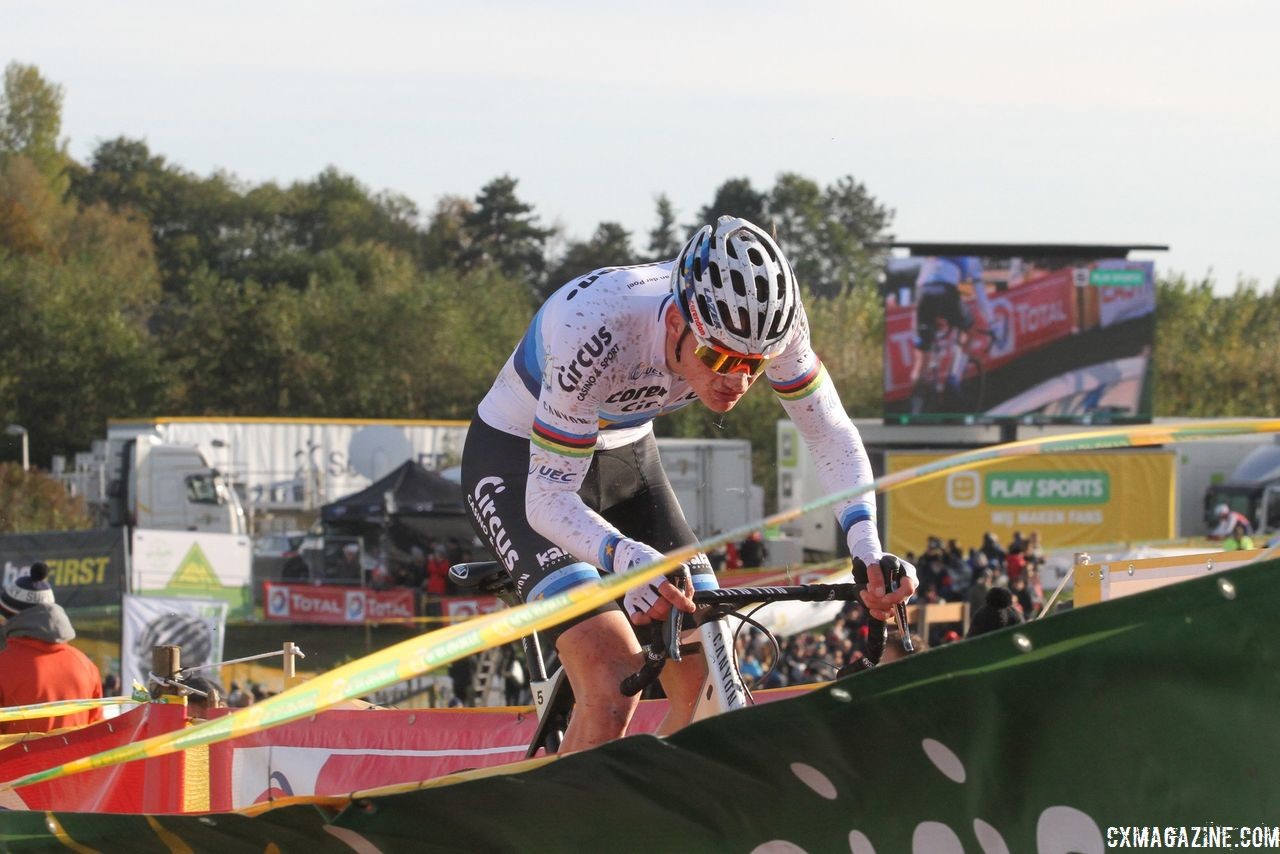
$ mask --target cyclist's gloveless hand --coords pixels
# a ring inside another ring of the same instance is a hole
[[[643,625],[666,619],[673,607],[690,614],[696,609],[692,597],[692,584],[688,573],[682,573],[682,586],[678,587],[665,577],[661,577],[643,582],[628,590],[623,599],[623,610],[635,625]],[[623,540],[618,545],[614,562],[615,571],[624,572],[635,566],[655,562],[663,557],[660,552],[639,542]]]
[[[877,619],[885,621],[891,620],[893,608],[899,603],[906,603],[914,594],[918,587],[918,581],[915,566],[898,557],[903,571],[896,590],[886,593],[886,580],[878,559],[874,562],[867,562],[867,573],[868,581],[866,589],[862,591],[861,596],[871,615]]]

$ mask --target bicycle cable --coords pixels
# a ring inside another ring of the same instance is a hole
[[[770,603],[761,603],[751,610],[747,615],[735,610],[726,612],[726,616],[732,615],[740,621],[734,632],[733,640],[734,662],[741,678],[741,670],[737,658],[737,643],[739,635],[745,625],[750,625],[763,633],[770,643],[773,649],[773,655],[768,670],[761,675],[759,682],[762,686],[777,668],[781,658],[781,649],[777,637],[765,626],[753,619],[754,614]],[[744,690],[749,701],[754,705],[754,699],[750,688],[743,679]]]

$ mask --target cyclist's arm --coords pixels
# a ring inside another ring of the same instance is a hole
[[[541,416],[565,415],[562,409],[541,403],[531,434],[529,471],[526,492],[526,517],[533,528],[563,549],[607,572],[623,572],[633,567],[661,559],[662,553],[645,544],[625,536],[582,501],[577,492],[589,467],[596,439],[594,431],[574,433]],[[694,610],[690,589],[679,588],[662,578],[637,585],[628,590],[623,600],[623,610],[637,625],[666,618],[671,606],[690,612]]]
[[[826,492],[835,493],[871,483],[874,479],[868,457],[858,432],[843,407],[838,394],[819,358],[810,346],[807,319],[802,311],[791,341],[781,355],[770,363],[766,373],[771,385],[814,459],[819,478]],[[833,509],[847,540],[851,555],[871,564],[877,562],[883,553],[876,526],[875,497],[867,493],[834,503]]]
[[[574,417],[559,406],[551,404],[544,399],[540,403],[530,436],[530,457],[526,496],[526,515],[531,527],[564,550],[607,571],[613,571],[612,553],[606,555],[605,546],[621,536],[616,529],[583,502],[578,493],[594,453],[598,430],[594,422],[582,423],[567,420]]]

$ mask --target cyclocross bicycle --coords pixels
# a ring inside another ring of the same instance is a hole
[[[774,644],[776,665],[779,647],[771,632],[737,608],[787,601],[859,601],[858,595],[867,583],[866,566],[854,559],[854,583],[724,588],[695,591],[692,598],[699,609],[693,616],[673,610],[671,617],[650,627],[650,641],[644,645],[645,660],[640,670],[623,680],[619,689],[626,696],[635,696],[655,681],[669,659],[680,660],[687,655],[702,654],[706,659],[707,673],[689,722],[753,704],[751,693],[740,675],[735,653],[734,634],[725,618],[731,616],[764,632]],[[572,689],[562,667],[549,665],[551,653],[545,650],[537,631],[521,639],[538,726],[525,755],[532,758],[540,749],[555,754],[566,729],[574,701]],[[520,604],[512,577],[503,565],[495,561],[460,563],[450,568],[450,575],[457,588],[495,596],[512,608]],[[869,637],[865,656],[856,664],[839,669],[838,676],[877,665],[887,640],[887,624],[869,617]],[[907,627],[905,605],[898,605],[895,616],[906,653],[914,652]],[[903,574],[900,566],[893,565],[891,555],[881,560],[892,590]],[[695,622],[696,640],[681,642],[690,618]]]

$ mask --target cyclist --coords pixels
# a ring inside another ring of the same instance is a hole
[[[951,369],[946,379],[949,387],[958,388],[966,364],[964,349],[975,320],[972,313],[962,299],[958,288],[965,282],[971,283],[981,312],[989,327],[992,319],[983,282],[981,260],[973,256],[955,256],[951,257],[929,257],[923,260],[917,280],[918,299],[916,313],[916,336],[910,375],[910,380],[913,386],[920,380],[926,354],[933,350],[936,343],[939,318],[957,332]]]
[[[834,492],[872,481],[867,454],[811,344],[793,270],[773,240],[760,228],[742,219],[722,217],[697,231],[673,261],[596,270],[562,286],[544,303],[481,403],[469,429],[462,460],[462,482],[472,523],[513,577],[526,603],[659,558],[664,551],[696,542],[662,468],[651,426],[654,418],[699,400],[714,412],[728,412],[761,375],[765,375],[814,455],[825,486]],[[708,560],[702,554],[687,563],[680,587],[667,579],[634,587],[623,598],[559,627],[556,648],[575,695],[575,710],[560,751],[581,750],[623,735],[638,701],[620,694],[619,682],[640,667],[641,647],[632,626],[664,619],[673,608],[692,613],[691,589],[718,587]],[[866,606],[883,619],[917,587],[913,568],[896,591],[887,592],[877,561],[884,555],[876,530],[874,498],[865,496],[835,505],[851,554],[869,564]],[[688,722],[706,666],[702,656],[691,656],[666,668],[661,678],[671,709],[658,732],[666,734]]]
[[[1246,515],[1232,509],[1225,503],[1219,503],[1214,509],[1215,526],[1206,537],[1212,540],[1222,540],[1231,536],[1236,525],[1242,526],[1244,535],[1251,535],[1253,531],[1251,522]]]

